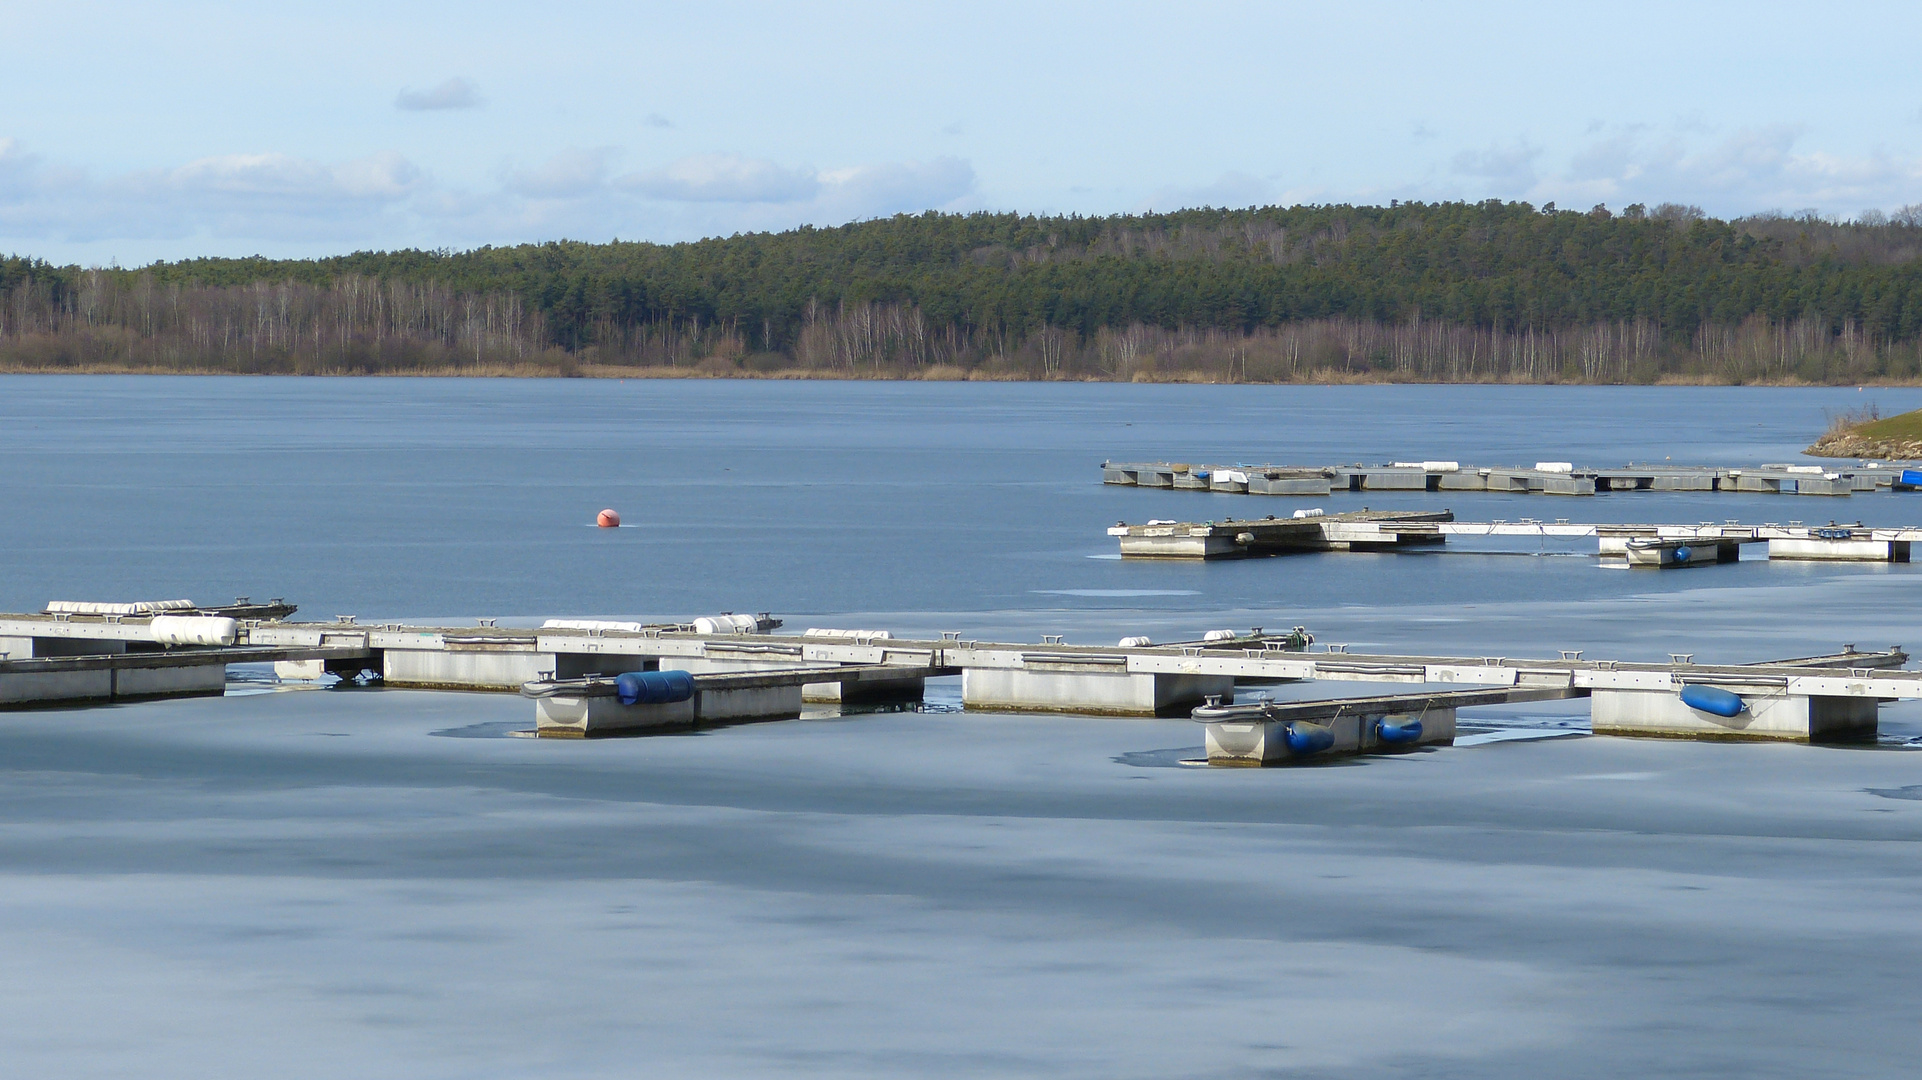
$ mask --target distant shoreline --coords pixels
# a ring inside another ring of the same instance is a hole
[[[699,367],[581,365],[568,372],[540,365],[490,365],[368,372],[345,370],[246,372],[208,368],[97,364],[57,365],[0,365],[0,375],[170,375],[179,376],[377,378],[607,379],[924,382],[962,382],[1290,386],[1398,385],[1463,386],[1653,386],[1696,387],[1737,386],[1794,389],[1863,387],[1892,388],[1922,387],[1922,378],[1816,382],[1794,379],[1732,381],[1685,374],[1667,374],[1649,382],[1593,381],[1554,379],[1485,378],[1442,380],[1396,377],[1391,373],[1316,372],[1313,377],[1280,380],[1224,379],[1202,372],[1136,373],[1128,379],[1082,375],[1037,378],[1031,374],[940,366],[920,371],[851,372],[808,368],[722,371]]]
[[[466,251],[370,251],[310,260],[193,259],[134,268],[58,266],[30,257],[0,257],[0,370],[175,371],[485,375],[1195,382],[1266,384],[1462,383],[1624,385],[1908,385],[1922,382],[1921,208],[1897,221],[1845,224],[1767,214],[1721,222],[1678,204],[1582,212],[1489,202],[1211,209],[1100,218],[932,213],[675,244],[558,242]]]

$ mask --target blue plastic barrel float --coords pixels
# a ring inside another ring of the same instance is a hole
[[[677,703],[691,698],[695,690],[695,681],[690,673],[678,670],[623,673],[616,678],[617,699],[624,705]]]
[[[1673,557],[1675,562],[1682,563],[1688,562],[1692,555],[1691,549],[1686,546],[1679,546],[1674,550]]]
[[[1394,745],[1406,745],[1418,742],[1423,732],[1422,722],[1418,719],[1395,721],[1385,718],[1376,722],[1375,732],[1378,743]]]
[[[1700,684],[1686,684],[1680,692],[1680,697],[1684,704],[1694,709],[1724,717],[1734,717],[1746,710],[1746,704],[1741,697],[1727,690]]]
[[[1285,724],[1283,731],[1284,741],[1293,756],[1307,756],[1331,748],[1334,739],[1332,730],[1326,726],[1299,721]]]

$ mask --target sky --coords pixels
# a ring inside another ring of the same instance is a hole
[[[1719,3],[911,3],[896,4],[367,2],[134,4],[74,0],[8,5],[0,38],[0,251],[89,266],[252,254],[295,257],[410,247],[459,249],[555,239],[676,241],[928,210],[1104,214],[1198,206],[1502,198],[1578,208],[1678,201],[1724,216],[1770,211],[1850,217],[1922,202],[1922,80],[1913,61],[1922,5]]]

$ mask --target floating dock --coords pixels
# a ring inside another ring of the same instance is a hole
[[[1922,472],[1878,462],[1842,467],[1779,463],[1737,467],[1632,464],[1616,468],[1577,467],[1568,462],[1537,462],[1531,467],[1510,466],[1478,467],[1447,461],[1322,466],[1230,465],[1161,462],[1101,464],[1104,484],[1257,495],[1324,496],[1346,492],[1417,491],[1470,491],[1579,496],[1616,492],[1730,492],[1841,496],[1885,490],[1910,491],[1922,485]]]
[[[926,677],[959,674],[964,705],[971,710],[1050,711],[1120,716],[1187,715],[1197,706],[1232,706],[1237,686],[1313,681],[1423,683],[1419,696],[1444,709],[1436,695],[1470,690],[1510,701],[1587,697],[1596,733],[1821,742],[1873,739],[1879,702],[1922,697],[1922,671],[1905,670],[1902,650],[1842,653],[1753,664],[1699,665],[1680,653],[1663,663],[1586,660],[1575,650],[1553,659],[1352,654],[1338,644],[1309,652],[1305,633],[1218,632],[1199,642],[1151,645],[1138,638],[1117,646],[983,642],[952,633],[937,640],[896,640],[881,632],[846,631],[834,636],[786,636],[754,632],[702,633],[686,623],[662,627],[580,621],[537,629],[334,623],[298,623],[191,616],[62,615],[0,615],[0,702],[10,707],[85,705],[125,699],[219,693],[231,663],[311,665],[345,675],[372,670],[394,687],[536,692],[537,730],[565,734],[798,716],[809,687],[885,686],[894,696],[919,699]],[[623,714],[602,703],[609,679],[678,672],[696,687],[677,711]],[[1392,715],[1400,699],[1346,699],[1336,703],[1289,704],[1273,724],[1312,720],[1303,710],[1334,707],[1360,717]],[[1284,760],[1265,747],[1234,749],[1222,728],[1223,754]],[[1263,727],[1262,738],[1287,738],[1284,729]],[[1355,747],[1373,746],[1357,728]],[[1272,723],[1247,717],[1222,723]],[[1441,739],[1439,718],[1427,741]]]
[[[172,651],[137,652],[84,649],[64,655],[58,647],[45,657],[0,658],[0,708],[61,704],[97,704],[179,696],[216,696],[224,693],[227,665],[289,661],[359,665],[370,655],[363,646],[277,647],[215,647]],[[60,645],[71,648],[73,639],[62,639]]]
[[[1766,544],[1770,560],[1909,562],[1914,544],[1922,541],[1922,527],[1882,528],[1851,525],[1760,524],[1592,524],[1532,521],[1458,522],[1450,512],[1396,512],[1366,511],[1331,515],[1298,511],[1296,516],[1202,522],[1151,521],[1137,526],[1121,522],[1108,529],[1124,558],[1217,560],[1320,551],[1393,551],[1442,545],[1450,537],[1505,537],[1550,540],[1596,539],[1600,558],[1629,567],[1676,568],[1737,561],[1742,545]]]
[[[1452,512],[1363,511],[1329,515],[1314,513],[1285,518],[1271,516],[1260,519],[1199,523],[1156,521],[1136,526],[1119,523],[1107,531],[1119,539],[1122,556],[1136,558],[1208,559],[1237,558],[1306,551],[1375,551],[1439,544],[1446,539],[1440,528],[1453,520]]]
[[[1206,760],[1211,764],[1265,766],[1368,753],[1395,753],[1454,743],[1459,708],[1562,699],[1578,695],[1568,687],[1512,687],[1283,702],[1263,700],[1237,705],[1210,702],[1193,710],[1191,718],[1204,726]]]

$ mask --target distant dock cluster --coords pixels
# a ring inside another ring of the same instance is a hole
[[[1478,491],[1583,496],[1614,492],[1729,492],[1837,496],[1882,490],[1907,491],[1922,487],[1922,471],[1876,461],[1842,468],[1787,464],[1734,467],[1633,464],[1615,468],[1579,468],[1569,462],[1537,462],[1531,467],[1509,466],[1475,467],[1448,460],[1319,466],[1103,462],[1104,484],[1259,495],[1324,496],[1344,492],[1395,491]]]

